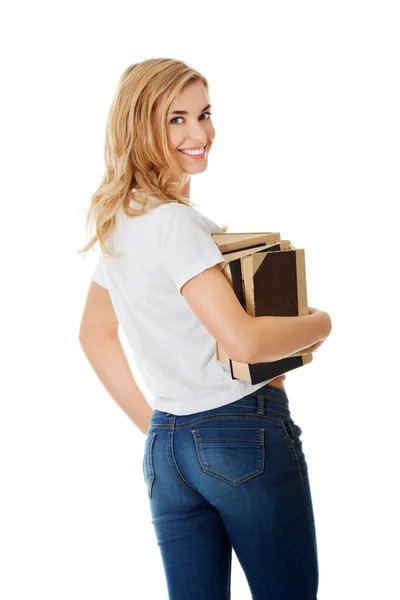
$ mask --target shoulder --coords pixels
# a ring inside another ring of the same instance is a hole
[[[193,207],[174,201],[174,202],[165,203],[155,208],[153,212],[160,215],[163,214],[173,213],[178,211],[183,214],[198,213]]]
[[[153,210],[153,218],[157,226],[174,225],[172,224],[183,225],[190,225],[191,223],[204,224],[204,219],[200,213],[193,207],[176,202],[172,202],[160,206]]]
[[[152,230],[157,236],[161,236],[181,232],[185,232],[187,236],[193,235],[194,239],[197,236],[204,237],[204,234],[208,234],[224,233],[224,230],[218,224],[208,217],[195,206],[191,206],[175,202],[161,205],[152,211],[154,220]]]

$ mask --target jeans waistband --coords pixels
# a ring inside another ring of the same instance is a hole
[[[150,422],[150,426],[182,426],[188,424],[197,418],[210,417],[213,415],[244,413],[261,415],[266,414],[274,415],[282,414],[290,417],[289,401],[286,392],[277,387],[266,384],[254,392],[237,400],[219,407],[199,412],[186,415],[176,415],[156,409],[153,412]]]

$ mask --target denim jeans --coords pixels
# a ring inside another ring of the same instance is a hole
[[[301,428],[291,417],[287,393],[267,383],[255,392],[238,400],[215,409],[179,416],[157,410],[153,412],[144,446],[143,474],[157,541],[161,554],[170,600],[230,600],[232,547],[245,574],[253,600],[317,600],[318,566],[316,534],[307,463],[302,449]]]

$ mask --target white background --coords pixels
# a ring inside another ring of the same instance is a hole
[[[208,77],[216,137],[206,172],[191,179],[191,198],[202,205],[210,218],[230,224],[228,231],[276,231],[306,253],[308,304],[329,312],[334,330],[311,364],[288,374],[285,382],[293,417],[303,430],[303,447],[308,461],[319,547],[319,600],[395,598],[398,593],[399,494],[395,490],[399,469],[399,353],[399,269],[397,258],[400,147],[399,32],[398,2],[319,1],[308,2],[184,3],[19,2],[9,6],[1,18],[2,82],[2,333],[0,442],[1,596],[4,600],[168,599],[142,473],[143,435],[119,408],[94,374],[77,340],[80,319],[96,256],[93,250],[84,258],[76,252],[86,241],[84,226],[89,199],[102,179],[105,118],[120,75],[130,64],[153,57],[180,58]],[[234,554],[231,600],[249,600],[251,596],[242,570]],[[133,371],[147,398],[139,373]]]

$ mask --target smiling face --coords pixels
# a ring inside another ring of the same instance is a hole
[[[167,119],[166,129],[169,149],[183,171],[189,175],[203,172],[207,167],[208,153],[215,136],[215,130],[211,121],[210,110],[211,106],[202,83],[198,81],[187,85],[180,93]],[[205,145],[200,155],[191,155],[181,151],[187,149],[193,149],[197,152]]]

